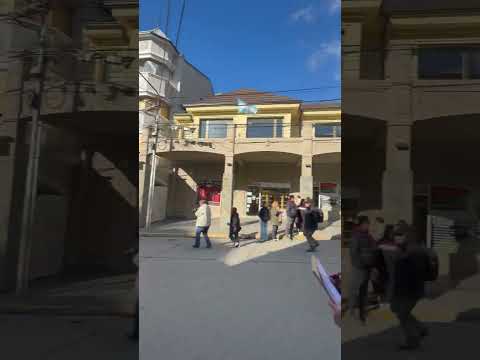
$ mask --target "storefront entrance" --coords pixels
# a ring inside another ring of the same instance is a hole
[[[262,203],[265,203],[269,208],[275,200],[283,210],[284,209],[290,193],[290,183],[256,183],[248,187],[246,199],[246,211],[247,215],[257,215]]]

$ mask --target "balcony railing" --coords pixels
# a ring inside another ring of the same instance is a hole
[[[278,141],[294,139],[312,138],[313,140],[330,139],[341,139],[341,127],[340,122],[332,122],[330,123],[310,123],[307,125],[262,125],[230,124],[226,123],[214,124],[210,124],[206,126],[191,124],[178,124],[174,125],[166,124],[162,126],[162,133],[167,137],[174,139],[196,140],[200,141],[204,140],[220,142],[227,140],[233,140],[237,142],[253,142],[261,140]]]

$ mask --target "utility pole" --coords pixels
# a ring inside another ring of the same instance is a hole
[[[146,219],[145,230],[148,232],[150,228],[152,220],[152,208],[154,192],[155,189],[156,171],[157,164],[156,159],[156,153],[158,145],[159,135],[159,126],[158,113],[159,109],[157,109],[155,116],[155,138],[152,150],[150,142],[149,140],[150,164],[150,172],[149,185],[147,191],[147,198]]]
[[[16,293],[19,295],[24,293],[28,290],[31,246],[32,246],[33,227],[35,216],[35,207],[37,194],[38,172],[40,149],[42,127],[41,114],[42,94],[44,82],[45,64],[45,51],[47,43],[47,34],[48,30],[47,17],[48,10],[42,10],[41,17],[41,24],[39,40],[40,46],[35,70],[31,75],[35,77],[35,83],[33,91],[31,117],[31,127],[30,140],[27,164],[26,181],[22,212],[20,241],[19,258],[17,269]]]

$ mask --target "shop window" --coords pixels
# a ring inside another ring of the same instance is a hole
[[[334,183],[321,183],[320,186],[320,191],[321,193],[330,194],[334,194],[336,193],[337,185]]]
[[[279,138],[283,137],[283,119],[264,119],[256,118],[254,119],[247,119],[247,138]]]
[[[314,133],[315,137],[319,138],[323,138],[327,137],[328,138],[341,137],[341,127],[342,126],[337,123],[318,123],[314,125]]]
[[[224,119],[209,119],[200,121],[199,138],[216,138],[220,139],[227,138],[229,126],[232,126],[232,120]]]
[[[432,187],[431,194],[431,208],[438,210],[440,209],[445,210],[466,210],[467,208],[468,198],[469,194],[468,190],[460,188],[448,187],[442,187],[436,186]]]
[[[204,200],[211,204],[215,205],[219,205],[220,204],[221,196],[221,187],[220,183],[216,183],[214,182],[212,183],[204,183],[200,185],[198,185],[197,192],[198,200]]]

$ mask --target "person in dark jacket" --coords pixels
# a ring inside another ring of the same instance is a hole
[[[260,241],[263,242],[268,240],[268,223],[270,220],[270,211],[264,202],[262,205],[258,215],[260,220]]]
[[[391,310],[395,314],[399,321],[405,337],[405,343],[399,347],[403,350],[412,350],[417,349],[420,345],[420,340],[424,337],[428,335],[428,330],[425,325],[415,318],[412,312],[416,305],[425,296],[425,276],[428,270],[428,258],[425,249],[419,245],[414,233],[413,229],[409,228],[404,224],[399,224],[395,230],[394,239],[394,245],[381,245],[382,250],[389,256],[391,262],[387,294],[390,301]]]
[[[303,230],[303,214],[305,210],[305,200],[303,199],[301,199],[299,204],[297,208],[297,211],[295,219],[295,226],[298,233],[302,232]]]
[[[375,241],[369,234],[369,226],[370,224],[368,216],[358,216],[358,225],[352,236],[350,243],[351,273],[349,300],[349,305],[350,315],[359,319],[362,323],[366,323],[366,308],[368,297],[368,287],[372,264],[365,255],[372,255],[376,246]],[[358,308],[358,316],[354,311]]]
[[[239,247],[240,243],[239,242],[239,233],[241,229],[239,214],[238,213],[237,208],[233,207],[231,213],[230,221],[228,225],[229,225],[229,236],[234,245],[234,247]]]
[[[295,223],[295,219],[297,215],[297,205],[295,204],[294,197],[293,195],[290,195],[287,202],[286,207],[286,216],[285,231],[286,235],[291,239],[289,240],[293,240],[293,232]]]
[[[313,205],[311,200],[307,198],[304,203],[305,209],[303,212],[303,222],[302,220],[303,227],[302,231],[309,245],[309,249],[307,249],[307,252],[314,252],[319,245],[317,241],[313,237],[314,232],[318,229],[318,225],[321,217],[318,209],[315,209],[311,206]]]
[[[372,272],[371,277],[372,285],[376,298],[378,304],[384,303],[386,299],[386,289],[385,285],[388,280],[388,273],[385,258],[382,251],[378,251],[378,260],[375,267]],[[377,246],[384,245],[394,245],[394,225],[386,225],[383,235],[380,240],[377,241]]]

